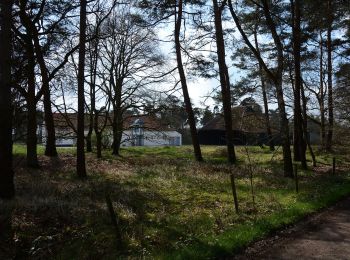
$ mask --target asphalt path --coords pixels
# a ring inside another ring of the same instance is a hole
[[[298,223],[294,226],[288,229],[278,232],[269,238],[258,242],[248,248],[241,254],[235,257],[235,259],[324,259],[350,259],[350,197],[337,203],[336,205],[310,217]]]

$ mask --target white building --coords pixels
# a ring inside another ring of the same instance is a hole
[[[180,146],[182,143],[182,135],[178,132],[174,130],[168,129],[152,129],[150,126],[146,126],[144,121],[138,117],[133,123],[129,129],[123,131],[122,138],[122,143],[121,141],[122,146]]]
[[[178,146],[182,145],[182,135],[178,132],[163,125],[159,122],[158,118],[145,115],[141,115],[139,116],[132,116],[124,120],[124,123],[121,144],[122,147],[135,146]],[[77,117],[76,114],[66,114],[64,115],[56,113],[54,115],[56,135],[56,146],[72,146],[76,145],[76,131],[75,133]],[[111,125],[106,125],[105,134],[109,144],[112,144],[112,130]],[[46,131],[45,126],[42,126],[42,134],[43,138],[42,142],[45,143],[46,139]],[[85,126],[85,136],[88,132],[88,128]]]

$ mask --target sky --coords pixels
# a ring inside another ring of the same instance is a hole
[[[212,99],[206,97],[213,89],[217,84],[217,79],[209,79],[197,78],[192,80],[188,80],[188,86],[189,94],[194,105],[194,106],[198,106],[203,107],[203,101],[205,105],[211,106],[215,104]],[[176,67],[174,44],[171,41],[173,37],[172,30],[169,26],[158,29],[158,36],[160,40],[168,39],[170,42],[160,42],[160,48],[161,52],[165,55],[167,60],[170,64],[170,68]],[[176,71],[174,73],[178,78],[178,72]],[[176,94],[181,97],[181,92]],[[170,84],[167,88],[171,88]]]

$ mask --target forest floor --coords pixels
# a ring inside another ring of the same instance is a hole
[[[317,214],[315,214],[298,223],[291,228],[281,231],[266,239],[260,241],[249,247],[242,253],[234,258],[237,259],[324,259],[348,259],[350,255],[350,197],[345,198],[347,199],[342,200],[335,205]]]
[[[287,227],[309,215],[333,204],[350,193],[350,161],[348,149],[339,147],[333,154],[317,153],[318,166],[299,171],[299,194],[295,190],[295,183],[293,179],[283,177],[282,157],[280,149],[272,153],[267,147],[236,147],[238,162],[233,168],[226,164],[226,147],[206,146],[202,147],[205,163],[196,163],[193,158],[191,146],[150,148],[143,147],[125,148],[121,151],[122,157],[113,157],[109,151],[105,151],[102,159],[97,159],[94,153],[87,153],[88,179],[83,181],[77,178],[75,172],[75,149],[59,149],[59,158],[49,158],[43,155],[43,148],[39,147],[41,169],[29,169],[25,167],[25,147],[17,144],[14,148],[16,173],[15,180],[17,191],[16,199],[12,201],[0,201],[0,259],[54,259],[149,258],[171,259],[176,258],[216,258],[233,256],[254,242]],[[236,214],[234,210],[230,178],[230,172],[235,175],[240,212]],[[106,202],[110,199],[115,212],[116,226],[111,222],[111,215]],[[337,166],[336,175],[332,175],[332,157],[336,157]]]

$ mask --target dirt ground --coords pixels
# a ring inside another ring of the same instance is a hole
[[[241,254],[235,257],[235,259],[350,259],[350,196],[338,203],[334,206],[318,214],[311,216],[307,219],[302,221],[290,228],[277,233],[273,236],[265,240],[256,243],[247,249]]]

